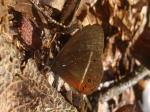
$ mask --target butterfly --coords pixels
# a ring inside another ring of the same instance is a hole
[[[72,36],[71,38],[65,45],[59,53],[54,62],[52,65],[52,71],[56,74],[57,74],[66,82],[71,86],[75,88],[78,91],[84,94],[90,94],[96,90],[100,83],[103,76],[103,72],[102,57],[104,45],[104,34],[102,29],[100,25],[96,24],[92,25],[88,25],[84,27]]]

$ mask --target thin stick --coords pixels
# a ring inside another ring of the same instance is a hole
[[[35,8],[41,12],[44,16],[48,18],[48,21],[55,24],[64,28],[68,27],[64,25],[63,24],[58,22],[48,15],[48,13],[41,8],[39,8],[37,4],[36,5],[35,1],[31,0],[29,0],[34,6]]]
[[[115,85],[115,86],[111,88],[107,91],[104,93],[100,93],[100,96],[99,101],[101,102],[105,102],[109,100],[115,96],[119,95],[120,94],[125,90],[130,87],[134,85],[140,80],[142,79],[149,74],[150,74],[150,71],[148,69],[141,67],[139,67],[138,70],[141,70],[137,72],[137,70],[135,74],[135,72],[128,75],[130,78],[127,79],[129,80],[124,80],[117,85]]]

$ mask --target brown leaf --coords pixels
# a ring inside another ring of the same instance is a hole
[[[139,112],[141,111],[137,110],[136,105],[130,104],[126,105],[125,105],[121,107],[116,111],[114,112]]]
[[[16,91],[18,91],[17,85],[22,81],[17,77],[16,78],[15,74],[19,74],[21,73],[20,68],[20,62],[19,57],[20,59],[20,54],[14,45],[11,44],[7,42],[4,38],[0,36],[0,108],[2,112],[7,112],[9,111],[16,106],[20,104],[19,103],[18,101],[14,101],[16,100],[14,94],[15,96]]]
[[[53,87],[49,85],[43,76],[38,70],[34,60],[30,59],[28,60],[22,75],[20,69],[19,52],[14,45],[11,44],[7,42],[1,37],[0,38],[0,73],[0,107],[2,112],[6,112],[11,111],[15,112],[36,111],[36,112],[43,111],[47,112],[48,111],[77,111],[74,107],[67,102],[65,101],[64,97],[62,97],[60,93],[57,92]],[[17,74],[19,75],[14,75]]]
[[[150,41],[150,37],[149,39],[150,35],[150,27],[146,27],[142,33],[139,37],[135,42],[133,46],[133,50],[132,48],[133,52],[133,55],[144,65],[149,69],[150,69],[150,57],[149,59],[150,55],[150,51],[149,53],[150,49],[150,43],[149,45]]]
[[[46,5],[51,6],[51,7],[61,11],[64,5],[66,0],[39,0],[40,2]],[[36,0],[36,1],[37,1],[38,0]]]
[[[59,21],[63,24],[68,25],[70,21],[71,21],[73,17],[75,12],[79,5],[81,0],[68,0],[64,9],[61,15],[61,20]]]

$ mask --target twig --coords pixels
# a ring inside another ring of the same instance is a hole
[[[100,96],[99,101],[101,102],[105,102],[109,100],[115,96],[119,95],[120,94],[125,90],[130,87],[134,85],[140,80],[142,79],[149,74],[150,74],[150,71],[148,69],[141,67],[139,67],[138,69],[138,73],[137,71],[130,74],[127,76],[131,76],[131,77],[127,79],[129,80],[124,80],[117,85],[115,85],[115,86],[111,88],[107,91],[104,93],[100,93]]]
[[[37,3],[33,0],[29,0],[37,10],[41,12],[48,20],[49,23],[52,23],[57,25],[63,28],[64,28],[62,32],[61,33],[61,34],[65,34],[70,33],[77,29],[81,30],[82,29],[82,25],[80,21],[77,21],[75,24],[71,25],[67,25],[67,26],[62,24],[61,22],[58,22],[51,17],[50,16],[47,11],[45,11],[41,8],[39,7]]]
[[[39,8],[37,4],[36,5],[35,1],[31,0],[29,0],[34,6],[34,7],[38,10],[46,17],[47,17],[49,22],[52,23],[53,23],[60,26],[64,28],[68,27],[64,25],[63,24],[58,22],[48,15],[48,13],[41,8]]]

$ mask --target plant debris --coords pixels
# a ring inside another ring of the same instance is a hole
[[[33,112],[64,111],[77,112],[75,111],[84,112],[82,111],[91,112],[122,112],[122,108],[126,109],[130,112],[134,109],[134,111],[138,108],[139,112],[146,110],[144,107],[150,106],[145,100],[142,92],[145,90],[150,79],[149,50],[150,52],[149,38],[150,26],[149,12],[150,8],[148,0],[139,1],[141,0],[84,0],[60,0],[62,1],[54,0],[1,0],[0,3],[0,111],[5,112],[13,111],[14,112]],[[78,92],[57,75],[52,73],[51,66],[60,51],[68,41],[76,32],[89,24],[98,24],[102,26],[104,33],[104,50],[102,58],[104,75],[101,82],[95,92],[89,95],[84,95]]]

